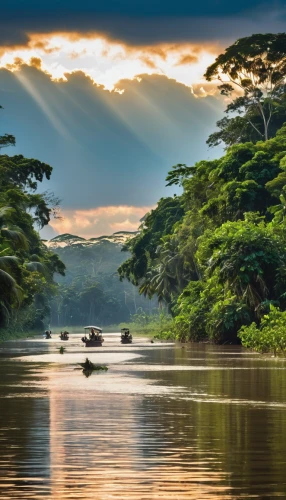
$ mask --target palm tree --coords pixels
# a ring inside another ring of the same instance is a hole
[[[14,255],[10,255],[18,248],[28,249],[28,243],[26,238],[19,228],[7,226],[6,221],[13,210],[9,207],[2,207],[0,210],[0,325],[2,326],[8,322],[10,317],[13,306],[19,306],[22,298],[22,291],[20,287],[17,283],[16,277],[19,273],[19,258]]]
[[[9,224],[9,220],[14,211],[14,209],[10,207],[5,206],[5,207],[0,208],[0,244],[6,243],[10,246],[12,246],[13,250],[20,249],[24,250],[28,250],[29,244],[27,239],[21,229],[14,225]]]
[[[179,239],[176,235],[166,236],[163,246],[158,248],[160,260],[165,263],[169,270],[169,274],[174,278],[176,282],[176,286],[178,294],[184,289],[188,282],[190,277],[186,271],[184,263],[184,259],[179,249]]]
[[[21,289],[14,278],[11,274],[11,270],[18,266],[18,261],[17,257],[4,255],[5,249],[0,252],[0,325],[2,326],[8,322],[11,314],[11,310],[13,305],[19,305],[21,301],[22,296]]]

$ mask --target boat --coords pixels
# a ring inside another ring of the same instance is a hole
[[[60,338],[62,341],[66,341],[69,340],[69,332],[65,331],[63,332],[61,332],[60,337]]]
[[[129,329],[127,328],[122,328],[121,331],[121,343],[125,344],[130,343],[132,343],[132,336]]]
[[[102,336],[102,329],[98,327],[94,326],[88,326],[84,328],[86,334],[86,330],[90,330],[89,337],[85,336],[81,339],[83,343],[85,343],[86,348],[87,347],[96,347],[101,346],[104,341],[103,337]]]

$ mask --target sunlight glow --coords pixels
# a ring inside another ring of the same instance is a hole
[[[22,72],[17,72],[16,75],[21,84],[37,103],[54,127],[62,136],[66,138],[71,138],[67,128],[64,125],[61,120],[56,114],[56,113],[52,108],[52,103],[47,101],[39,92],[30,80],[28,80]]]
[[[137,231],[140,224],[140,219],[146,215],[155,206],[139,206],[139,207],[123,205],[117,206],[103,206],[95,208],[87,209],[70,210],[66,209],[61,211],[62,219],[52,219],[49,224],[58,234],[67,233],[76,234],[85,238],[97,237],[103,234],[110,235],[118,231]]]
[[[107,90],[121,93],[125,90],[117,86],[118,82],[125,79],[133,79],[142,74],[155,74],[164,75],[192,88],[195,83],[198,89],[206,83],[203,78],[203,74],[207,66],[212,63],[221,49],[215,45],[181,44],[162,44],[154,46],[132,47],[120,42],[109,40],[97,34],[83,35],[75,33],[52,33],[50,34],[36,34],[30,35],[27,45],[11,47],[0,47],[0,67],[13,71],[19,70],[23,64],[33,66],[48,74],[54,80],[67,80],[68,75],[77,71],[81,71],[91,78],[94,83],[102,86]],[[205,92],[204,88],[197,94],[203,97]]]

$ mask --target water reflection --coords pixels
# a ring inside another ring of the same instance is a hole
[[[17,358],[9,359],[3,353],[0,368],[0,450],[0,498],[35,500],[44,497],[57,500],[80,499],[197,499],[211,499],[286,498],[285,472],[286,468],[286,394],[285,361],[243,353],[240,349],[205,346],[154,348],[119,349],[115,345],[108,348],[114,353],[107,373],[94,373],[86,379],[75,365],[31,364],[20,360],[26,343],[15,343],[14,347]],[[37,360],[42,352],[42,344],[33,343],[33,350]],[[46,355],[53,354],[52,347],[45,347]],[[74,345],[73,357],[78,352]]]

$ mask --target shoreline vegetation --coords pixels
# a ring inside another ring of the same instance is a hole
[[[52,167],[47,164],[32,158],[26,158],[21,155],[9,156],[5,154],[0,154],[0,338],[15,336],[24,336],[25,332],[43,328],[44,323],[50,312],[50,301],[57,291],[57,286],[54,278],[55,274],[65,275],[65,267],[57,255],[48,249],[39,236],[38,231],[48,224],[52,217],[58,217],[58,210],[59,200],[50,192],[38,193],[38,185],[45,179],[50,180]],[[0,136],[0,153],[3,148],[14,146],[16,142],[14,136],[7,134]]]
[[[157,317],[147,316],[144,322],[135,320],[119,324],[115,324],[104,326],[103,333],[118,333],[119,337],[121,328],[126,327],[130,329],[135,335],[139,336],[144,335],[151,339],[152,338],[162,338],[158,336],[162,333],[163,334],[165,330],[170,325],[172,320],[170,318],[161,320]],[[0,331],[0,343],[4,341],[22,339],[27,338],[40,337],[44,336],[44,329],[40,330],[28,330],[1,328]],[[50,325],[48,329],[52,331],[52,337],[57,338],[60,334],[61,331],[68,331],[70,335],[77,334],[83,335],[84,331],[82,326],[63,326],[59,327]],[[174,339],[174,336],[170,336],[169,339]]]
[[[38,332],[29,330],[25,331],[21,330],[12,330],[8,328],[1,328],[0,331],[0,343],[7,341],[27,338],[31,338],[38,335]]]
[[[142,311],[132,316],[130,321],[126,323],[120,325],[120,328],[127,327],[131,331],[133,335],[147,335],[150,339],[165,340],[178,340],[176,333],[174,329],[174,324],[173,319],[170,315],[165,312],[159,312],[155,314],[150,315]]]
[[[286,33],[274,34],[257,34],[238,40],[217,57],[214,63],[205,70],[205,80],[219,82],[217,89],[228,101],[225,117],[217,123],[218,130],[212,134],[206,142],[211,146],[224,143],[226,153],[219,159],[198,161],[195,165],[176,164],[166,178],[167,186],[181,186],[183,194],[158,200],[157,207],[145,216],[137,235],[126,243],[125,248],[131,255],[119,268],[119,276],[138,287],[140,293],[150,298],[155,297],[166,307],[172,319],[160,333],[163,338],[174,332],[177,339],[198,342],[206,340],[219,344],[239,344],[261,352],[286,353],[284,325],[286,305],[286,48]]]

